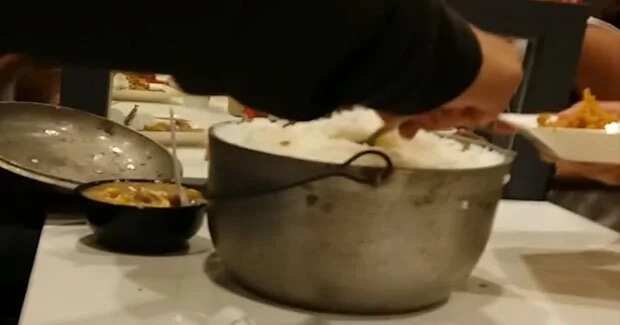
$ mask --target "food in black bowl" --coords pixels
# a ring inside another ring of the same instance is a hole
[[[190,203],[181,207],[178,189],[175,184],[141,180],[128,180],[126,181],[99,181],[85,184],[80,186],[76,189],[82,200],[82,207],[100,245],[113,250],[134,253],[156,254],[177,251],[187,247],[187,240],[196,234],[203,223],[206,206],[206,201],[198,190],[184,188]]]

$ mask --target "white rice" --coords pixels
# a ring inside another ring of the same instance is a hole
[[[248,123],[233,124],[218,128],[216,134],[228,142],[247,148],[273,154],[329,163],[342,163],[361,151],[372,149],[384,152],[390,156],[395,166],[407,168],[460,169],[485,167],[501,164],[506,158],[501,154],[478,145],[471,145],[467,148],[460,142],[442,137],[434,133],[421,131],[411,140],[402,139],[396,132],[385,136],[375,148],[359,143],[383,125],[381,118],[372,110],[359,108],[353,110],[336,113],[331,118],[294,124],[285,126],[288,121],[279,121],[273,122],[266,119],[255,119]],[[385,165],[382,159],[375,156],[368,155],[356,161],[354,165],[379,166]]]

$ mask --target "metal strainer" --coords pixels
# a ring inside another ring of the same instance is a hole
[[[167,150],[153,141],[132,130],[101,117],[77,110],[45,104],[17,102],[0,102],[0,167],[20,175],[62,188],[71,189],[82,183],[107,179],[173,179],[173,158]]]

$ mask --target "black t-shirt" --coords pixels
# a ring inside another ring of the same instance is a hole
[[[177,10],[158,15],[126,7],[109,16],[92,8],[87,13],[77,11],[64,16],[32,17],[20,14],[16,8],[10,17],[0,18],[0,53],[24,53],[62,63],[123,70],[153,71],[172,74],[186,91],[203,94],[223,94],[230,95],[255,108],[286,118],[304,120],[320,117],[341,106],[360,104],[396,113],[409,114],[437,107],[461,93],[476,78],[481,62],[480,48],[470,26],[440,0],[336,0],[278,1],[208,0],[199,5],[181,4]]]
[[[615,0],[613,1],[608,1],[607,5],[603,8],[601,13],[597,16],[602,19],[614,25],[620,29],[620,0]]]

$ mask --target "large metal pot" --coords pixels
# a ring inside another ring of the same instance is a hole
[[[477,262],[488,240],[501,190],[513,157],[507,151],[505,163],[493,167],[463,170],[414,170],[393,168],[386,162],[386,168],[368,168],[320,163],[262,153],[233,145],[219,138],[216,126],[210,133],[211,160],[208,193],[212,200],[209,215],[209,226],[218,252],[226,268],[240,283],[257,292],[273,299],[303,307],[327,311],[361,313],[388,313],[408,311],[442,302],[448,298],[452,289],[466,280]]]

